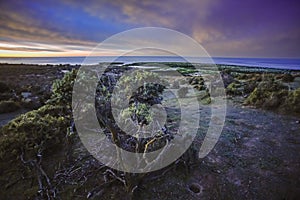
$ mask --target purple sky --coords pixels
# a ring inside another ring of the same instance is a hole
[[[0,56],[74,56],[87,55],[93,47],[112,35],[132,28],[153,26],[169,28],[184,33],[197,40],[208,52],[212,56],[243,57],[294,57],[300,58],[300,3],[296,0],[245,0],[241,1],[235,0],[191,0],[181,1],[167,0],[163,1],[113,0],[87,1],[83,3],[74,0],[35,1],[31,0],[27,1],[11,0],[0,2]],[[109,50],[102,55],[111,55],[115,53]]]

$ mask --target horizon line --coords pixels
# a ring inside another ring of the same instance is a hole
[[[256,57],[250,56],[248,57],[244,56],[240,57],[232,56],[210,56],[206,57],[190,56],[183,56],[165,55],[152,55],[146,56],[148,55],[143,55],[121,56],[108,55],[102,56],[87,56],[81,55],[83,56],[0,56],[0,59],[14,59],[14,58],[18,59],[29,58],[69,58],[92,57],[181,57],[200,58],[234,58],[247,59],[251,58],[262,59],[300,59],[300,57]]]

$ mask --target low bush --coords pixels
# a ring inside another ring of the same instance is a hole
[[[283,107],[286,111],[293,112],[300,114],[300,88],[297,89],[293,91],[290,91],[289,94],[288,94],[286,99],[283,104],[282,109]]]
[[[62,80],[57,80],[53,85],[52,95],[50,101],[45,105],[36,110],[31,111],[16,118],[0,129],[0,158],[9,157],[17,158],[24,153],[27,157],[31,158],[42,152],[48,152],[56,149],[57,146],[63,142],[71,123],[71,112],[70,108],[71,100],[72,88],[77,72],[73,71],[66,74]],[[0,103],[0,109],[12,110],[14,108],[18,108],[18,103],[7,101]]]
[[[233,82],[229,84],[226,89],[226,93],[230,95],[242,95],[243,93],[244,88],[242,84],[238,82]]]
[[[245,104],[252,105],[263,108],[268,109],[270,109],[279,110],[285,113],[289,112],[290,113],[300,113],[300,88],[299,88],[295,90],[288,90],[288,88],[277,81],[269,81],[265,82],[265,81],[260,83],[248,97],[245,101]]]
[[[46,103],[50,104],[57,105],[59,104],[60,105],[70,106],[72,101],[72,97],[73,85],[74,85],[77,74],[77,69],[76,71],[75,69],[70,72],[66,73],[62,80],[55,80],[52,86],[52,94],[50,100]]]
[[[18,117],[3,127],[0,131],[0,157],[5,157],[18,156],[25,152],[27,156],[31,157],[35,155],[39,152],[44,150],[55,149],[55,145],[60,143],[67,133],[67,129],[70,125],[70,117],[65,115],[65,108],[60,106],[45,105],[39,109],[29,112]]]

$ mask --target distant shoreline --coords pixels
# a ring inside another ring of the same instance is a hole
[[[119,57],[115,59],[117,57],[107,56],[100,57],[33,57],[24,57],[20,58],[16,57],[12,58],[6,58],[0,57],[0,64],[27,64],[50,65],[79,65],[83,63],[88,64],[96,64],[106,62],[121,62],[125,64],[130,64],[138,62],[187,62],[186,60],[180,57],[172,56],[129,56]],[[231,66],[244,67],[253,67],[270,69],[300,70],[300,58],[234,58],[222,57],[204,58],[188,57],[190,62],[195,63],[211,64],[213,63],[219,65]]]

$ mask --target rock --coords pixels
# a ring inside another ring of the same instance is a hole
[[[21,96],[25,99],[30,97],[32,94],[31,92],[21,92]]]

